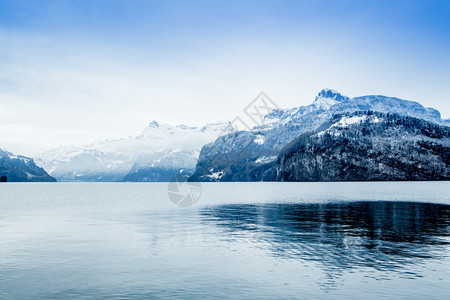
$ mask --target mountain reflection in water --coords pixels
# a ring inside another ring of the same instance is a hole
[[[393,272],[408,278],[415,278],[423,276],[417,270],[417,265],[426,262],[430,259],[442,259],[448,255],[450,215],[450,205],[423,203],[378,201],[380,202],[346,202],[317,204],[274,204],[252,205],[227,205],[208,207],[201,211],[202,220],[207,223],[211,222],[223,231],[223,239],[233,241],[241,239],[251,240],[258,247],[267,247],[272,255],[287,259],[298,259],[317,262],[329,279],[338,277],[346,271],[365,270],[374,277],[383,275],[379,279],[388,279],[387,273]],[[407,270],[410,264],[415,264],[415,271]]]

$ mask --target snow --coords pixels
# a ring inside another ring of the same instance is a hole
[[[349,126],[350,125],[360,124],[363,122],[377,123],[381,121],[380,120],[377,116],[373,115],[372,116],[364,115],[358,115],[354,116],[346,116],[342,117],[339,121],[335,123],[328,128],[316,134],[320,137],[322,136],[326,133],[330,134],[334,136],[340,136],[342,132],[334,130],[333,129],[345,128]]]
[[[33,159],[31,158],[20,155],[16,155],[10,152],[0,149],[0,158],[7,158],[11,160],[20,160],[24,163],[28,165],[31,163],[33,163]]]
[[[218,180],[223,176],[224,172],[220,171],[219,172],[215,172],[206,176],[210,177],[209,178],[214,180]]]
[[[265,164],[273,161],[277,159],[277,156],[275,155],[273,156],[263,156],[258,158],[255,162],[257,164]]]
[[[331,127],[345,127],[349,125],[358,124],[365,122],[369,120],[372,123],[376,123],[380,122],[380,121],[377,116],[373,115],[374,116],[363,115],[361,116],[354,116],[348,117],[346,116],[341,118],[340,121],[332,125]]]
[[[202,146],[215,140],[224,129],[228,127],[230,123],[221,123],[209,124],[202,127],[191,127],[184,125],[173,126],[152,121],[139,136],[112,140],[96,141],[87,145],[77,146],[62,146],[37,155],[36,163],[48,171],[52,175],[61,180],[72,180],[76,178],[73,173],[74,169],[88,177],[94,174],[116,174],[123,177],[134,167],[169,167],[191,169],[195,167]]]
[[[339,101],[332,99],[328,98],[318,97],[314,103],[313,102],[313,106],[317,109],[317,108],[322,109],[328,109],[335,105],[335,104],[339,103]]]
[[[363,116],[359,116],[345,117],[341,118],[341,120],[336,124],[333,126],[338,126],[343,127],[349,125],[360,123],[366,121],[368,116],[364,115]]]
[[[261,135],[256,135],[255,139],[253,141],[258,144],[260,145],[264,144],[264,137]]]

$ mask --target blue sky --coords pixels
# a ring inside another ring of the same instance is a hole
[[[320,89],[327,87],[336,89],[349,96],[380,94],[418,101],[424,105],[438,108],[445,118],[450,117],[450,103],[447,91],[450,81],[450,1],[179,1],[10,1],[0,0],[0,134],[3,140],[1,147],[11,151],[30,154],[61,144],[83,143],[98,139],[137,135],[152,120],[175,124],[182,123],[195,125],[233,119],[262,89],[283,108],[309,104]]]

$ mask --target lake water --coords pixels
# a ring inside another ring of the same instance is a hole
[[[448,299],[450,291],[450,182],[414,182],[386,183],[202,183],[200,200],[190,208],[179,208],[169,200],[165,183],[52,183],[0,184],[0,299],[110,299],[177,298],[200,299],[206,298],[251,299],[347,298]]]

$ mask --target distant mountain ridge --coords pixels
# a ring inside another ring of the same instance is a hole
[[[15,155],[9,152],[0,149],[0,177],[6,177],[7,181],[12,182],[54,182],[57,180],[50,176],[44,169],[37,166],[32,158],[27,157],[19,155]]]
[[[191,127],[184,125],[173,126],[152,121],[138,137],[131,137],[114,140],[99,141],[83,146],[62,146],[37,155],[36,162],[60,181],[167,181],[167,177],[172,177],[181,172],[193,172],[200,150],[203,145],[212,141],[230,126],[229,123],[208,124],[202,127]]]
[[[350,98],[330,89],[323,89],[316,97],[312,104],[295,108],[274,110],[264,117],[264,124],[255,127],[248,131],[235,132],[220,137],[212,143],[204,146],[201,151],[195,172],[188,180],[195,181],[237,181],[260,180],[259,177],[251,178],[252,171],[256,165],[264,165],[275,161],[283,148],[292,141],[302,134],[313,132],[326,122],[330,121],[335,115],[363,111],[374,111],[418,118],[436,124],[447,125],[449,120],[442,120],[440,113],[436,109],[424,107],[417,102],[390,97],[374,95]]]

